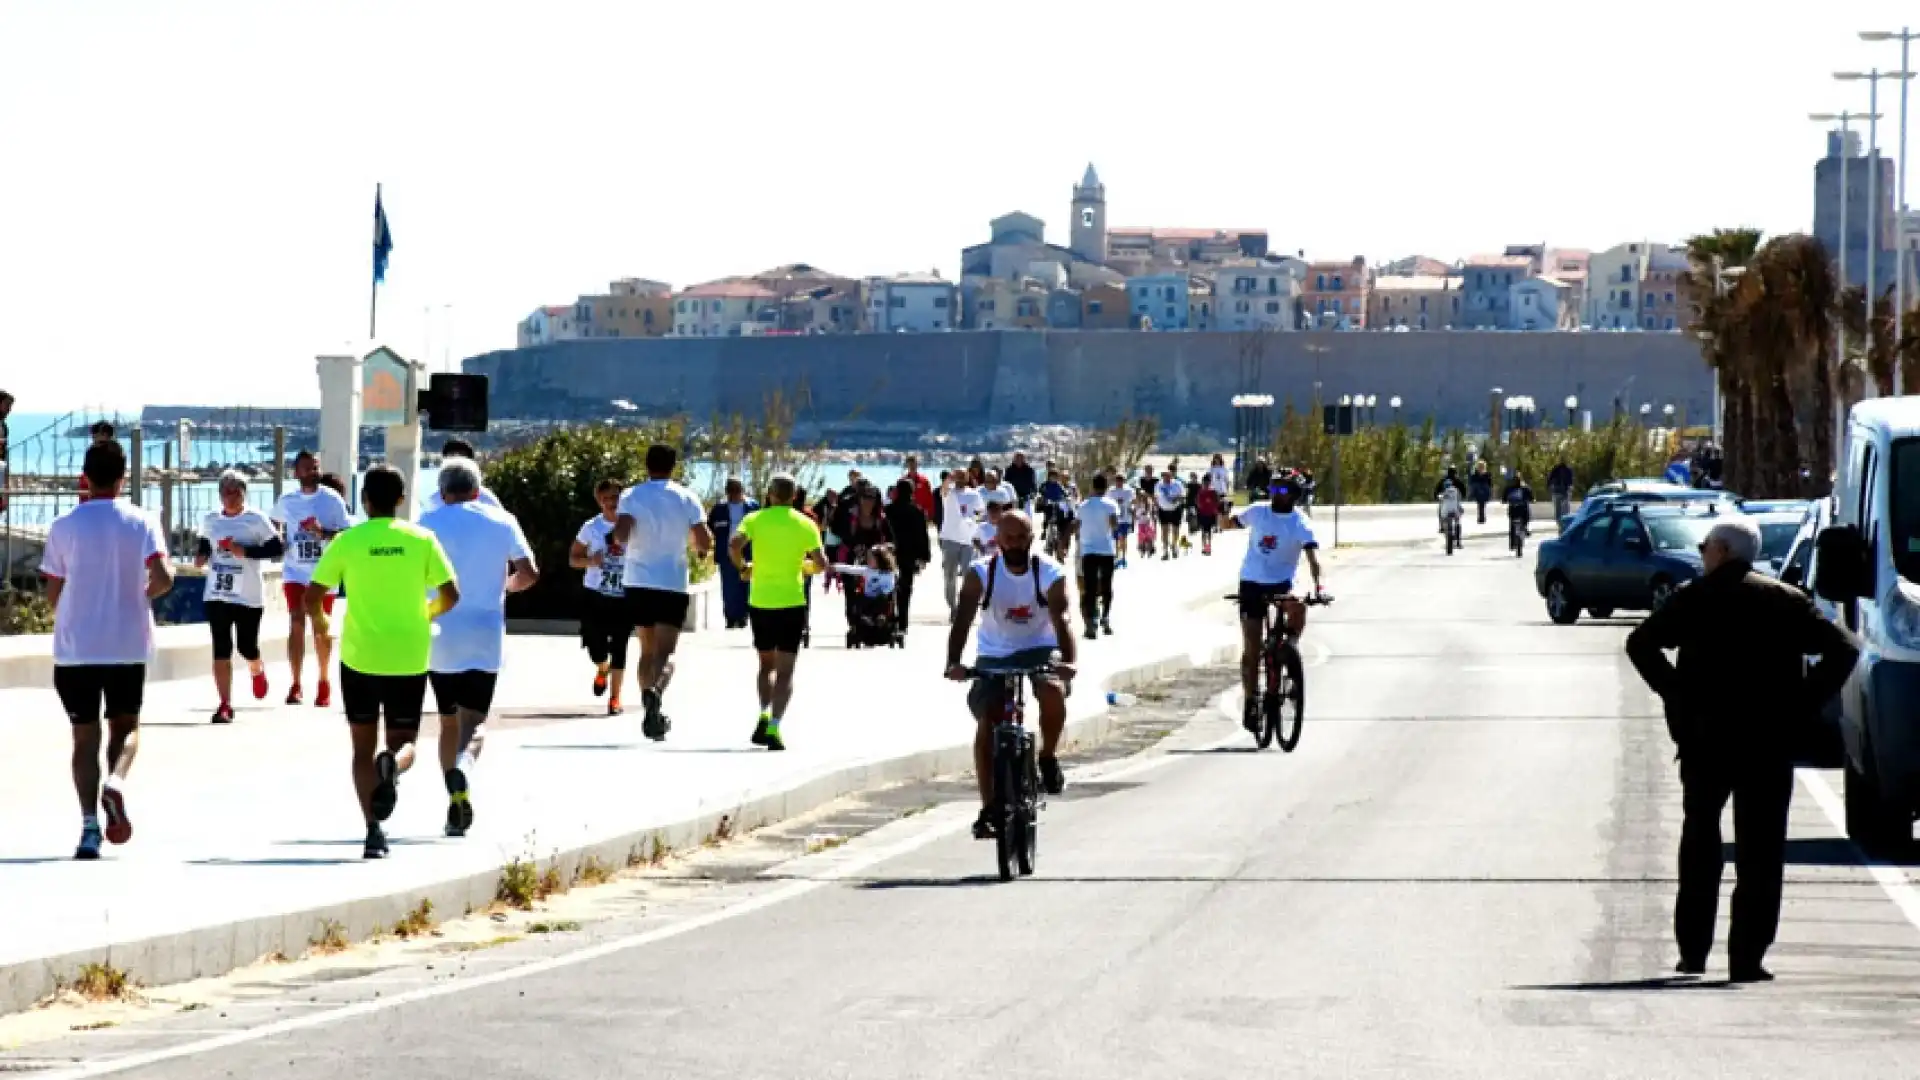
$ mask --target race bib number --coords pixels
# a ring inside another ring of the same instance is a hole
[[[237,579],[237,571],[226,569],[216,568],[213,575],[213,590],[215,597],[221,598],[234,596]]]
[[[600,586],[600,591],[604,594],[612,596],[619,596],[624,594],[623,576],[624,562],[616,561],[603,565]]]
[[[309,534],[301,533],[295,545],[296,555],[296,561],[303,563],[317,563],[323,553],[323,546],[320,541]]]

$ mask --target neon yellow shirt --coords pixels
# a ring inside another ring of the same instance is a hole
[[[739,527],[739,534],[748,538],[753,550],[749,603],[751,607],[767,610],[801,607],[806,605],[803,570],[806,555],[821,548],[821,535],[813,522],[790,507],[770,507],[747,515]]]
[[[344,531],[330,543],[313,572],[313,583],[326,587],[347,586],[346,611],[340,649],[341,664],[368,675],[415,675],[427,672],[433,638],[426,594],[455,578],[445,553],[434,533],[412,523],[388,518],[374,518]]]

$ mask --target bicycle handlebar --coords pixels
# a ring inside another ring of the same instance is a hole
[[[1295,596],[1291,594],[1276,594],[1266,598],[1268,603],[1275,604],[1290,602],[1300,603],[1307,606],[1326,605],[1333,603],[1335,598],[1332,594],[1320,591],[1301,596]],[[1238,594],[1231,594],[1222,598],[1228,601],[1238,602],[1241,598]]]
[[[1050,675],[1057,671],[1056,664],[1050,663],[1037,667],[1015,668],[982,668],[974,666],[963,666],[962,670],[969,680],[977,680],[993,678],[1012,678]]]

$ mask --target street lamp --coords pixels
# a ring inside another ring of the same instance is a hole
[[[1673,419],[1676,411],[1675,407],[1671,402],[1664,406],[1662,410],[1666,425],[1670,429],[1673,425]]]
[[[1368,411],[1368,422],[1369,426],[1373,426],[1376,421],[1376,417],[1377,395],[1369,394],[1366,399],[1366,404]]]
[[[1902,329],[1906,308],[1906,283],[1909,266],[1905,230],[1907,207],[1905,196],[1905,185],[1907,148],[1908,80],[1903,78],[1901,84],[1898,157],[1897,162],[1896,198],[1898,217],[1896,225],[1896,241],[1900,262],[1896,282],[1896,311],[1895,322],[1896,342]],[[1911,42],[1919,35],[1904,27],[1899,31],[1862,31],[1859,36],[1865,42],[1882,42],[1897,40],[1901,43],[1900,72],[1910,72],[1909,51]],[[1897,349],[1894,358],[1894,386],[1896,395],[1902,391],[1902,361]]]
[[[1564,405],[1567,412],[1567,426],[1569,430],[1574,428],[1576,420],[1576,411],[1578,407],[1578,396],[1570,395],[1565,398]]]
[[[1391,397],[1389,403],[1390,407],[1393,412],[1393,421],[1396,425],[1400,423],[1400,412],[1403,402],[1400,396],[1396,395]]]
[[[1841,81],[1867,81],[1870,87],[1869,128],[1868,234],[1867,238],[1865,308],[1867,335],[1866,347],[1868,355],[1872,355],[1875,334],[1874,317],[1879,293],[1875,266],[1877,250],[1880,246],[1880,211],[1878,190],[1879,170],[1879,152],[1877,143],[1878,83],[1883,78],[1898,79],[1903,85],[1913,77],[1913,72],[1906,70],[1903,65],[1902,71],[1882,72],[1876,68],[1866,72],[1836,72],[1833,77]],[[1877,389],[1870,377],[1867,381],[1867,397],[1875,396]]]

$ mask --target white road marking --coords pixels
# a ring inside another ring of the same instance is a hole
[[[1869,861],[1863,864],[1896,907],[1916,929],[1920,929],[1920,894],[1899,868]],[[1846,836],[1844,801],[1820,773],[1810,769],[1799,769],[1798,776],[1800,781],[1841,836]]]

